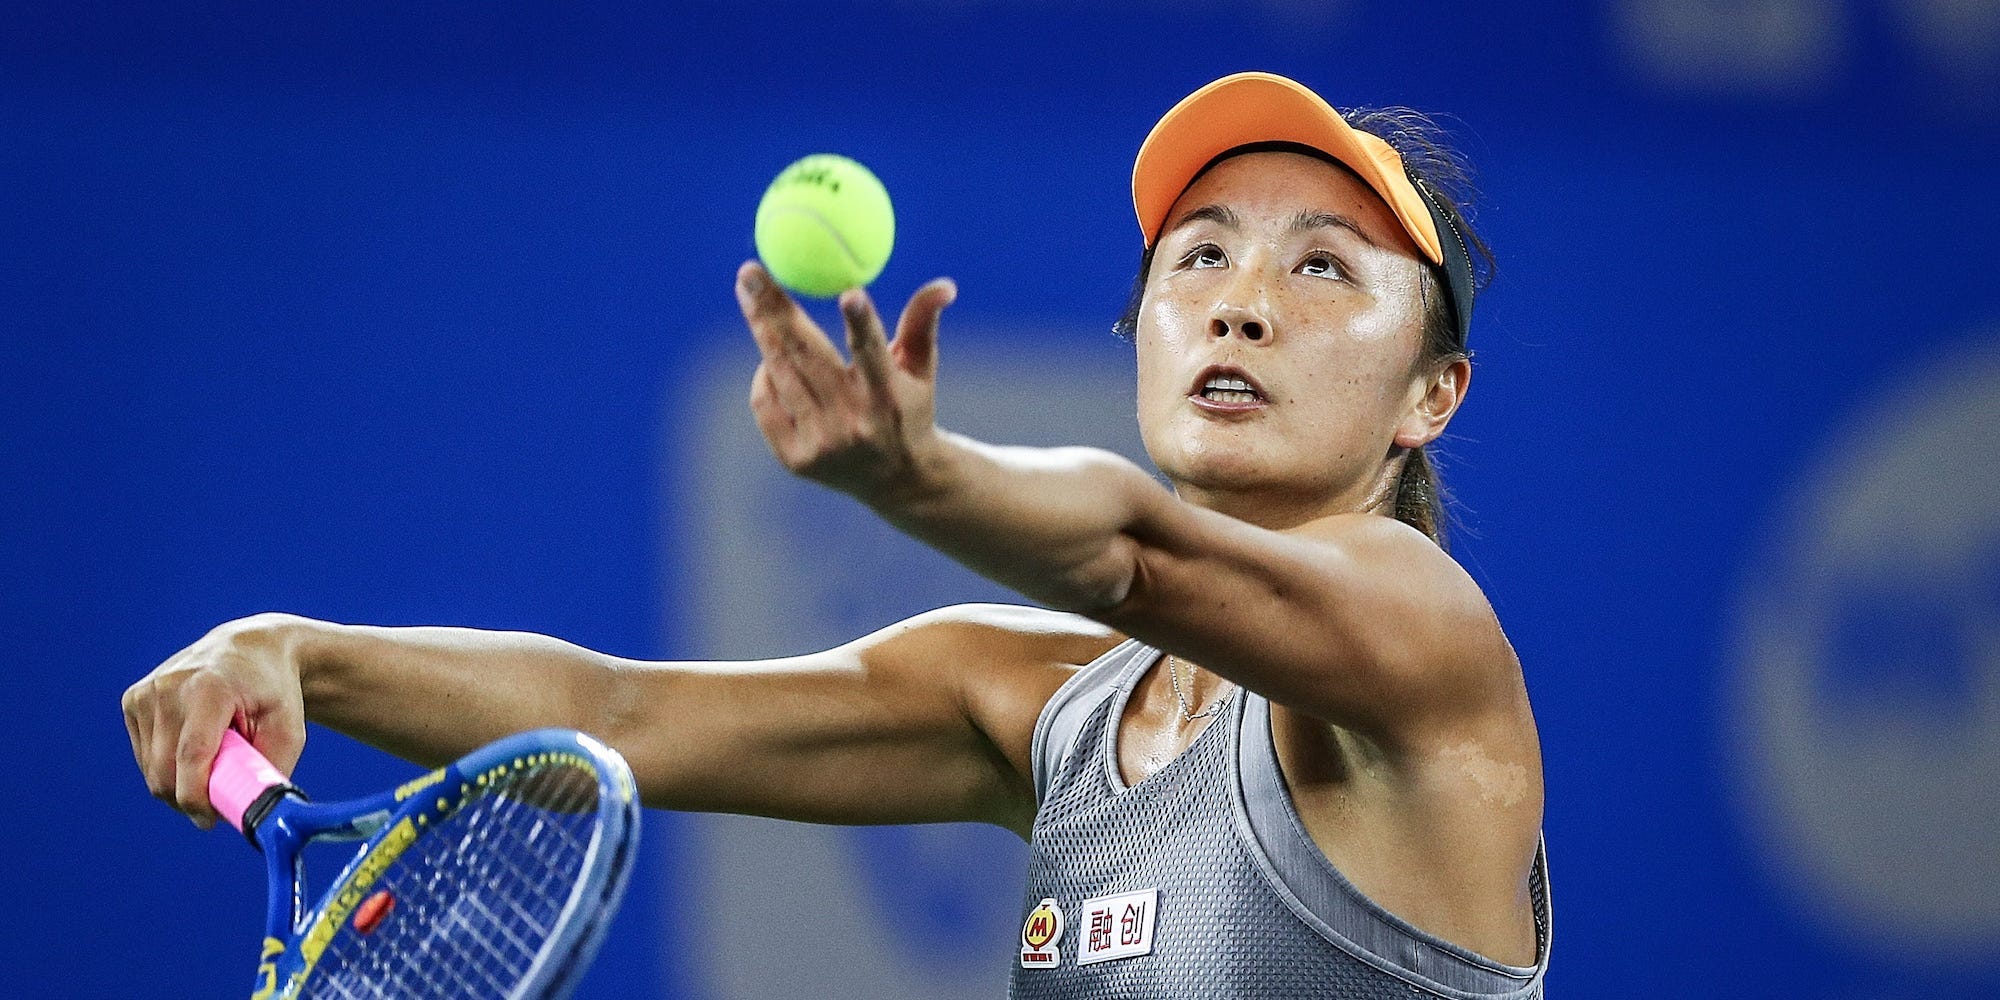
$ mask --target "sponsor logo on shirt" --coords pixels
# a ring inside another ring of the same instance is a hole
[[[1158,900],[1158,888],[1088,899],[1081,905],[1082,919],[1077,960],[1078,966],[1150,954],[1153,948],[1153,939]]]
[[[1053,898],[1043,898],[1029,914],[1024,922],[1021,935],[1022,946],[1020,962],[1022,968],[1054,968],[1060,964],[1060,950],[1056,943],[1060,940],[1064,926],[1062,911]]]

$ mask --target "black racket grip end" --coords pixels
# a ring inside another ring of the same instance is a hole
[[[302,801],[308,801],[304,792],[295,785],[287,784],[275,784],[268,787],[254,799],[245,811],[242,820],[241,831],[252,846],[261,852],[262,848],[257,838],[256,830],[278,803],[288,796],[295,797]]]

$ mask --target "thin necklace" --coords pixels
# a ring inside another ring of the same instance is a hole
[[[1172,688],[1176,697],[1178,708],[1184,722],[1192,722],[1217,715],[1226,705],[1237,689],[1233,685],[1228,694],[1213,701],[1209,706],[1198,713],[1192,712],[1178,673],[1177,660],[1172,654],[1168,654],[1167,660]]]

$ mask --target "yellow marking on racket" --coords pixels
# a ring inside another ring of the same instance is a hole
[[[419,791],[442,781],[446,773],[445,769],[440,768],[412,780],[398,787],[395,792],[396,801],[404,801]]]
[[[261,958],[257,971],[259,982],[258,986],[251,996],[251,1000],[267,1000],[275,993],[277,986],[276,958],[284,952],[284,942],[271,936],[263,939]]]

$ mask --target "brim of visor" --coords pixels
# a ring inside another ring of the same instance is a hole
[[[1246,72],[1224,77],[1197,90],[1168,111],[1154,127],[1139,151],[1133,174],[1134,205],[1147,248],[1155,243],[1175,202],[1202,169],[1228,150],[1257,143],[1290,142],[1320,150],[1350,168],[1386,202],[1421,252],[1433,264],[1445,263],[1437,228],[1428,205],[1407,176],[1399,154],[1379,137],[1351,128],[1333,108],[1311,90],[1287,78],[1268,73]]]

